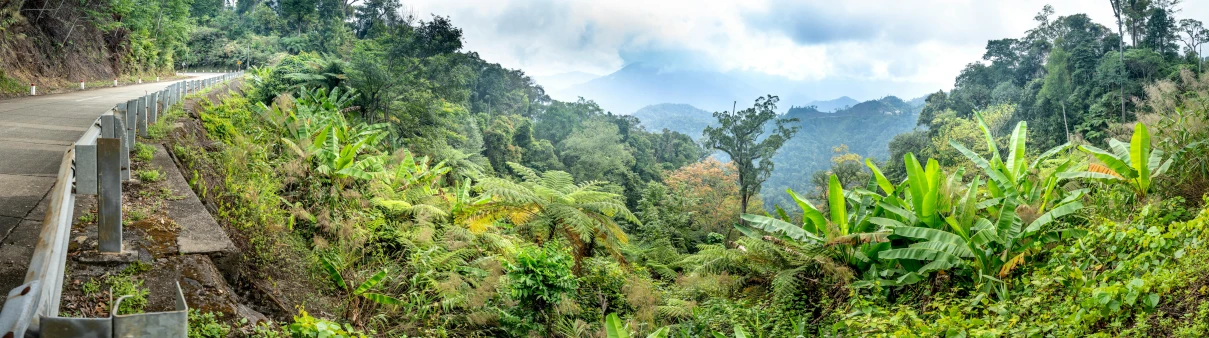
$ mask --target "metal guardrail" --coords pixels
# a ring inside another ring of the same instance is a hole
[[[125,315],[117,315],[116,310],[122,299],[112,303],[113,313],[107,318],[71,318],[58,316],[76,194],[97,195],[99,251],[103,254],[117,254],[122,251],[121,182],[130,179],[130,152],[137,135],[148,136],[148,126],[155,123],[161,111],[177,104],[187,95],[240,76],[243,72],[235,72],[204,79],[180,81],[160,90],[118,105],[98,117],[82,137],[65,151],[55,183],[49,194],[50,200],[38,241],[29,265],[24,283],[10,291],[0,313],[0,329],[3,338],[26,337],[187,337],[187,307],[178,282],[176,286],[176,311]]]

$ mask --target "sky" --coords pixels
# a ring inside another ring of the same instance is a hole
[[[411,0],[404,3],[423,20],[431,14],[447,16],[464,32],[466,50],[478,52],[485,60],[521,70],[540,79],[568,73],[606,75],[636,61],[670,70],[699,70],[725,72],[751,72],[778,76],[805,83],[836,84],[835,92],[851,91],[856,99],[871,90],[910,97],[949,88],[964,65],[981,59],[987,40],[1023,36],[1025,31],[1036,26],[1032,17],[1051,1],[1057,15],[1087,13],[1095,22],[1116,29],[1108,0],[1035,1],[1031,0],[804,1],[776,0],[724,1],[694,0],[495,0],[487,1]],[[1209,22],[1209,0],[1185,0],[1176,18],[1190,17]]]

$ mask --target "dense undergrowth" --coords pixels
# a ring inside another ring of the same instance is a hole
[[[575,102],[554,101],[522,71],[506,69],[462,48],[461,31],[443,16],[424,21],[400,13],[397,1],[376,1],[325,9],[343,19],[324,21],[313,15],[319,6],[243,2],[234,8],[197,3],[189,63],[230,67],[253,61],[240,89],[225,96],[194,96],[199,105],[181,132],[156,130],[174,137],[172,150],[193,187],[229,229],[244,254],[238,284],[244,298],[275,305],[275,322],[244,333],[259,336],[589,337],[629,334],[659,337],[930,336],[1204,336],[1208,327],[1204,199],[1209,187],[1208,75],[1191,71],[1195,55],[1150,51],[1157,46],[1132,46],[1123,57],[1155,71],[1082,81],[1093,68],[1109,74],[1122,67],[1109,46],[1120,38],[1080,14],[1050,20],[1047,7],[1025,40],[1002,39],[990,65],[969,66],[951,94],[932,95],[919,122],[929,128],[895,137],[885,164],[836,148],[830,170],[798,179],[816,188],[778,196],[781,206],[754,201],[744,215],[741,192],[750,191],[753,163],[719,162],[686,134],[644,130],[637,118],[610,114],[586,98]],[[718,113],[758,132],[763,126],[746,119],[749,111],[775,117],[775,95],[757,100],[758,109]],[[1118,83],[1128,83],[1130,115],[1117,118]],[[1056,107],[1070,105],[1073,129],[1058,128]],[[1054,46],[1070,49],[1080,63],[1045,57]],[[198,327],[215,327],[213,318],[197,317]]]
[[[174,150],[184,160],[220,174],[193,173],[193,182],[200,195],[219,193],[218,217],[235,226],[246,243],[248,261],[267,270],[301,268],[306,285],[324,296],[301,302],[293,323],[259,330],[257,334],[306,336],[326,330],[339,335],[424,336],[593,336],[615,328],[605,326],[605,316],[618,313],[623,330],[672,336],[851,336],[1084,336],[1202,336],[1209,327],[1209,305],[1204,305],[1209,212],[1199,210],[1204,201],[1183,198],[1202,184],[1205,109],[1194,105],[1205,96],[1198,77],[1164,87],[1180,112],[1145,115],[1141,120],[1168,127],[1151,132],[1140,122],[1104,151],[1089,144],[1065,145],[1042,152],[1028,148],[1028,124],[1022,123],[1009,135],[994,135],[977,114],[969,121],[985,134],[980,149],[956,140],[951,143],[972,167],[945,167],[907,155],[904,181],[891,182],[872,161],[866,187],[845,189],[834,176],[820,204],[789,192],[804,213],[797,217],[778,208],[765,215],[744,215],[739,237],[689,232],[695,203],[728,180],[728,169],[715,164],[669,175],[668,185],[651,182],[632,214],[623,196],[602,182],[580,181],[567,172],[534,170],[512,162],[507,172],[469,172],[389,143],[387,128],[347,113],[357,93],[341,86],[310,89],[300,84],[275,96],[263,92],[278,74],[269,68],[250,73],[244,93],[203,105],[198,117],[212,146]],[[220,177],[222,182],[201,183],[208,177]],[[248,99],[273,96],[269,102]]]

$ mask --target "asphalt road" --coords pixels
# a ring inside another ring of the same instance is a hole
[[[64,151],[83,134],[99,115],[118,104],[164,88],[178,81],[165,81],[58,94],[44,95],[0,100],[0,299],[11,289],[23,283],[26,269],[33,252],[45,213],[48,193],[54,184]],[[211,77],[219,74],[184,74],[194,79]]]

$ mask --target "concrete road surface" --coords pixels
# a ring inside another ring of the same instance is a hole
[[[25,273],[38,238],[48,201],[47,195],[54,184],[62,156],[67,147],[77,140],[99,115],[118,104],[164,88],[177,81],[164,81],[67,93],[0,100],[0,298],[10,290],[24,282]],[[197,79],[220,75],[219,74],[185,74]]]

